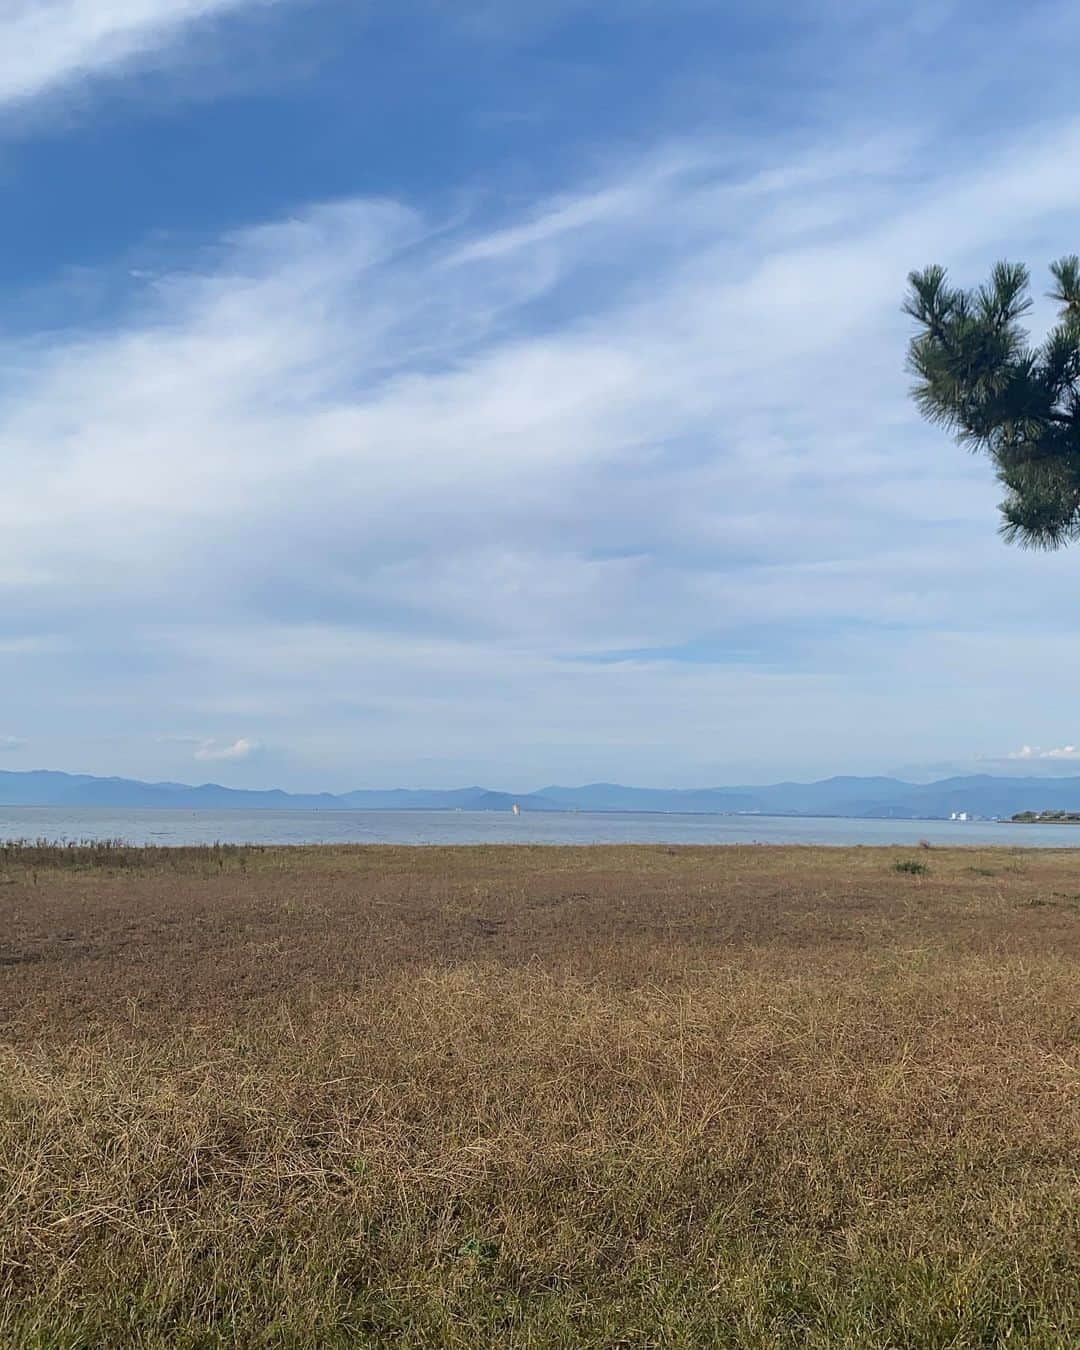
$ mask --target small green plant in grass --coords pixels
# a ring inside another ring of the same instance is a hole
[[[924,862],[914,859],[899,859],[893,862],[893,870],[899,873],[915,875],[925,875],[930,871],[929,866]]]
[[[457,1250],[457,1256],[483,1261],[493,1261],[498,1257],[500,1250],[500,1244],[496,1241],[481,1239],[472,1236],[464,1242]]]

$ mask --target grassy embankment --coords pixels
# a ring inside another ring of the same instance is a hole
[[[1077,1219],[1080,861],[1074,853],[930,851],[916,857],[928,870],[899,870],[909,852],[748,848],[610,849],[23,851],[0,858],[0,1345],[37,1346],[1061,1346],[1080,1343]]]

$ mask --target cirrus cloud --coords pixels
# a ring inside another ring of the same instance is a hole
[[[141,59],[159,52],[192,25],[244,8],[284,2],[280,0],[8,0],[0,13],[0,105],[21,103],[70,83],[134,65]]]
[[[684,781],[878,767],[900,758],[970,754],[992,724],[1002,737],[1051,739],[1067,712],[1080,643],[1060,627],[1072,594],[1074,560],[1007,552],[995,538],[993,474],[919,425],[907,399],[900,295],[907,269],[938,257],[974,280],[997,255],[1050,258],[1080,212],[1080,183],[1060,168],[1080,156],[1080,121],[1063,119],[1050,130],[1017,128],[942,168],[933,127],[868,137],[862,123],[805,140],[676,138],[513,209],[445,216],[428,201],[358,196],[304,204],[128,281],[123,305],[83,331],[48,332],[5,346],[0,397],[0,593],[7,632],[0,643],[18,726],[55,735],[59,756],[85,728],[150,744],[164,706],[190,727],[226,733],[190,741],[195,759],[243,765],[262,745],[289,746],[312,786],[347,788],[388,780],[628,776]],[[1036,686],[1054,723],[1039,725],[1014,694]],[[158,761],[127,761],[125,770],[151,776]]]

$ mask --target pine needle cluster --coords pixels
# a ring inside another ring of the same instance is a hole
[[[945,269],[937,265],[910,274],[905,310],[920,326],[909,347],[908,365],[918,379],[912,394],[923,416],[955,433],[960,443],[988,454],[1007,493],[1000,506],[1003,536],[1028,548],[1056,549],[1080,539],[1080,259],[1074,254],[1051,265],[1054,286],[1049,295],[1061,306],[1059,320],[1040,347],[1031,345],[1022,321],[1032,306],[1029,271],[1022,265],[1001,262],[993,270],[989,283],[968,291],[949,286]]]

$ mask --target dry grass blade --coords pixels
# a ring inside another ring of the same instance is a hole
[[[3,860],[10,884],[0,894],[0,1343],[20,1346],[1051,1346],[1080,1342],[1077,1209],[1080,905],[1072,855],[934,851],[930,872],[897,871],[895,852],[755,849],[310,849],[154,857],[54,856],[39,848]]]

